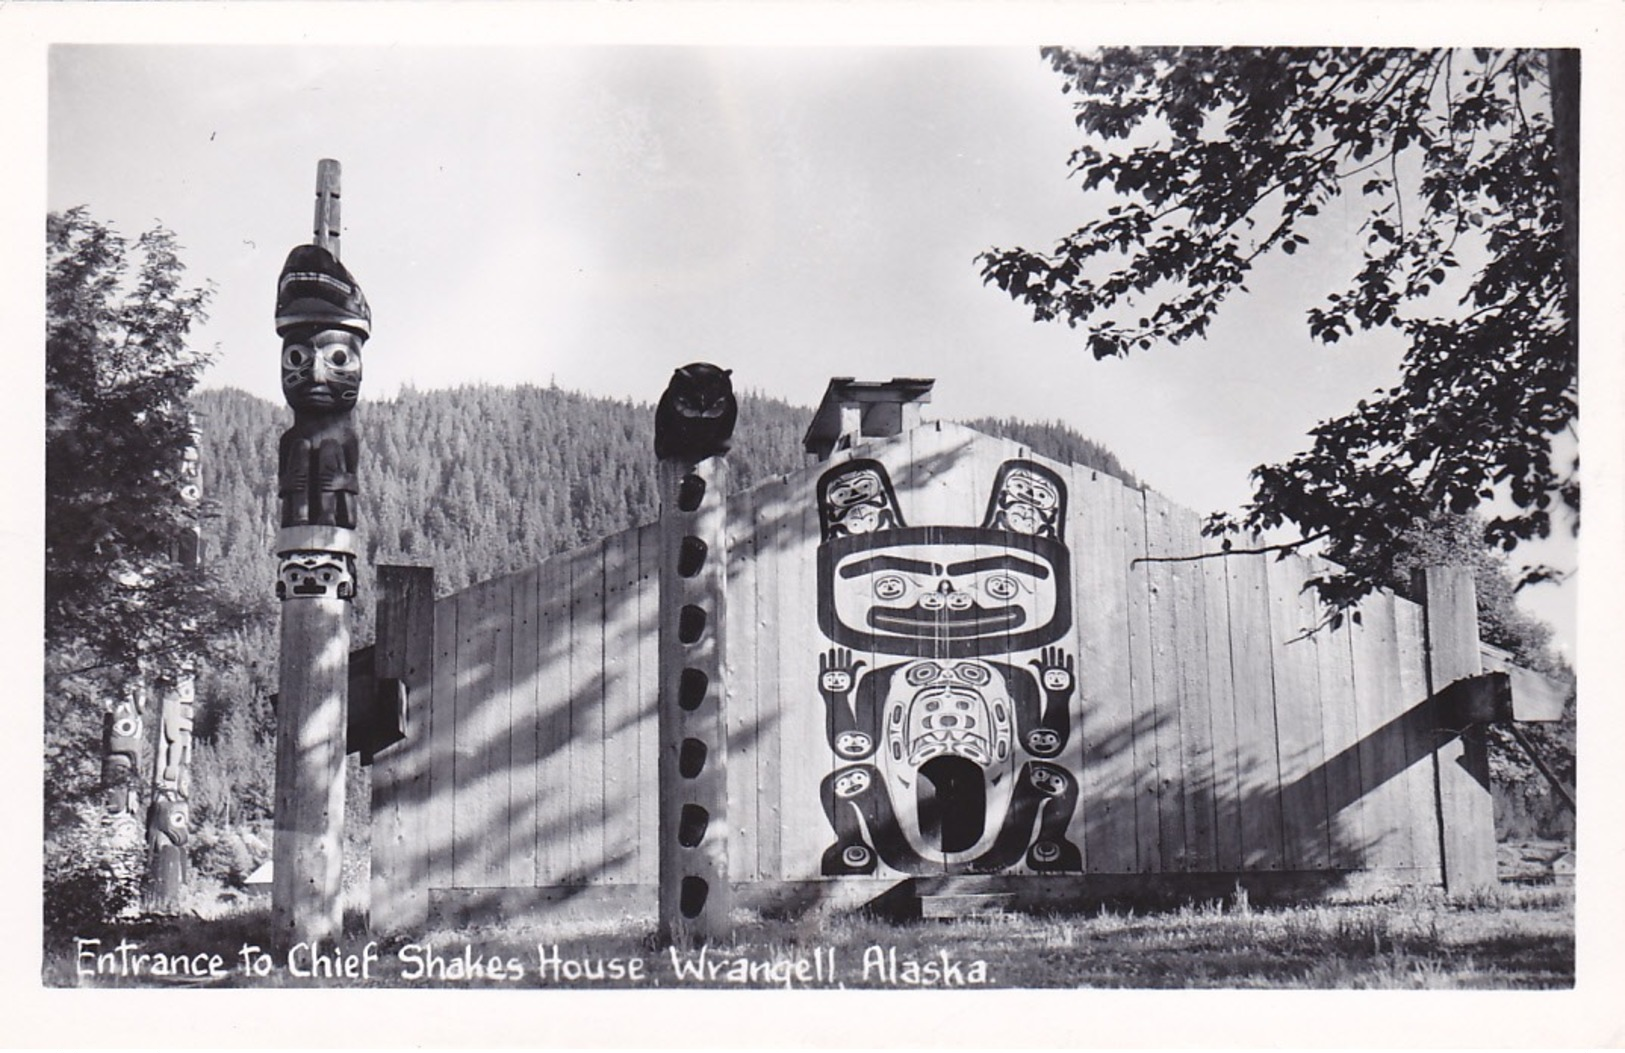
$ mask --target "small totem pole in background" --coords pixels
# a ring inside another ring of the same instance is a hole
[[[655,412],[655,450],[659,461],[661,562],[659,604],[659,926],[662,937],[671,943],[692,944],[726,937],[731,932],[725,763],[726,729],[723,708],[725,693],[725,461],[737,412],[728,371],[699,362],[676,371]]]
[[[129,685],[125,694],[104,717],[102,782],[105,807],[108,816],[135,815],[138,801],[136,783],[141,767],[142,740],[145,727],[145,686],[137,680]]]
[[[148,870],[145,891],[146,908],[152,911],[167,912],[179,910],[188,870],[186,848],[189,839],[192,730],[194,717],[196,660],[189,654],[182,657],[174,673],[160,682],[159,733],[153,771],[153,791],[147,819]],[[190,441],[184,452],[180,474],[180,498],[188,519],[172,544],[176,564],[195,569],[201,564],[201,489],[200,452],[202,437],[194,421],[190,428]]]
[[[282,341],[281,370],[283,392],[294,413],[294,423],[280,439],[278,466],[280,525],[276,547],[279,564],[276,592],[281,604],[281,641],[273,853],[273,918],[278,937],[288,943],[339,936],[342,927],[341,876],[350,602],[356,593],[357,432],[352,418],[362,374],[361,348],[370,334],[371,312],[355,279],[339,261],[339,164],[325,159],[319,163],[314,244],[295,247],[283,266],[277,287],[276,330]]]

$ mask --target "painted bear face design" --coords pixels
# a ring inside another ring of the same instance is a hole
[[[825,540],[819,551],[820,623],[826,635],[839,644],[861,649],[910,656],[971,657],[990,651],[1024,650],[1053,642],[1070,627],[1070,575],[1068,551],[1060,539],[1065,504],[1061,482],[1046,469],[1029,462],[1010,462],[1002,467],[982,526],[905,526],[883,467],[859,460],[826,475],[820,482],[820,508]]]

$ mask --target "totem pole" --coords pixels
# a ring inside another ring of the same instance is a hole
[[[728,371],[701,362],[677,370],[656,409],[655,436],[661,499],[659,625],[659,927],[662,938],[674,944],[700,943],[728,936],[732,898],[729,880],[725,763],[726,729],[723,708],[725,693],[725,461],[737,412]]]
[[[168,912],[179,910],[187,873],[186,845],[189,839],[192,734],[195,700],[195,657],[184,654],[172,676],[161,681],[157,747],[154,764],[152,794],[147,817],[148,872],[145,887],[145,904],[149,911]],[[180,498],[188,521],[174,540],[172,554],[178,565],[196,570],[200,563],[201,541],[200,525],[201,483],[200,463],[201,433],[192,421],[189,443],[183,454],[180,475]]]
[[[288,256],[278,281],[275,325],[282,342],[281,372],[283,392],[294,413],[294,424],[280,437],[278,466],[280,525],[276,548],[279,564],[276,594],[281,603],[280,699],[278,709],[272,903],[276,936],[287,943],[337,937],[343,927],[340,895],[350,603],[356,592],[355,552],[358,440],[352,417],[362,375],[361,348],[370,334],[371,312],[355,279],[339,261],[339,164],[327,159],[319,162],[314,244],[297,246]]]
[[[109,817],[135,816],[138,799],[136,780],[141,767],[142,742],[145,725],[145,687],[137,680],[128,686],[125,693],[104,716],[102,781],[104,805]]]

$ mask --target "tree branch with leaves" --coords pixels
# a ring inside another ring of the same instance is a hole
[[[993,248],[977,257],[983,279],[1031,308],[1035,319],[1081,327],[1097,360],[1204,336],[1225,299],[1242,294],[1258,260],[1273,252],[1294,256],[1322,232],[1317,218],[1332,199],[1356,192],[1367,203],[1362,264],[1347,284],[1305,312],[1309,335],[1328,345],[1361,331],[1395,330],[1407,343],[1397,383],[1310,431],[1311,448],[1284,462],[1254,469],[1254,496],[1238,515],[1214,514],[1204,528],[1216,537],[1294,527],[1287,551],[1317,539],[1342,570],[1317,582],[1322,598],[1340,611],[1389,580],[1392,568],[1432,516],[1465,513],[1497,497],[1512,510],[1485,520],[1484,540],[1504,550],[1551,532],[1554,506],[1568,507],[1578,526],[1578,463],[1554,464],[1553,441],[1577,423],[1577,358],[1578,52],[1535,50],[1385,50],[1330,48],[1118,48],[1085,53],[1051,47],[1042,54],[1062,78],[1086,141],[1070,157],[1070,170],[1086,191],[1108,191],[1114,202],[1046,251]],[[1525,581],[1551,577],[1551,568],[1529,568]]]

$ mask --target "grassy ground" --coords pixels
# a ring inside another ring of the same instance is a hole
[[[1157,913],[1112,912],[1067,916],[996,915],[898,924],[846,914],[814,913],[790,921],[739,914],[735,942],[697,953],[660,948],[648,917],[432,931],[413,941],[371,944],[356,924],[337,946],[295,955],[242,956],[242,945],[269,946],[266,907],[239,907],[214,918],[136,919],[101,931],[48,938],[43,979],[50,986],[269,986],[569,988],[692,987],[900,988],[978,986],[1008,988],[1555,988],[1574,984],[1573,891],[1562,887],[1505,885],[1499,892],[1463,901],[1420,892],[1367,901],[1266,909],[1250,906],[1244,896]]]

